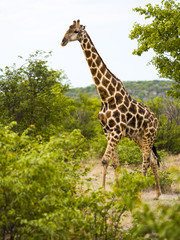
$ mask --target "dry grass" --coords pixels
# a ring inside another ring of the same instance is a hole
[[[141,193],[141,198],[142,202],[148,204],[151,208],[152,209],[156,209],[158,206],[163,204],[168,205],[173,205],[175,202],[180,201],[180,189],[177,183],[173,183],[171,187],[171,191],[166,192],[166,193],[161,195],[158,201],[154,201],[155,194],[155,190],[150,189],[145,191]],[[92,159],[85,164],[86,167],[90,167],[91,169],[85,178],[91,186],[92,190],[96,190],[100,187],[102,186],[102,178],[103,168],[101,163],[101,159]],[[175,168],[173,169],[178,169],[180,174],[180,154],[178,155],[171,155],[164,158],[161,164],[160,170],[162,171],[166,171]],[[121,227],[125,230],[129,229],[132,225],[132,213],[128,211],[124,211],[126,212],[122,215],[121,222]],[[114,172],[114,170],[112,166],[108,166],[108,172],[106,178],[106,190],[110,192],[115,181]],[[133,167],[132,168],[128,166],[125,168],[129,171],[132,171]],[[139,169],[141,169],[141,166],[139,166]]]
[[[92,189],[95,190],[102,186],[102,178],[103,168],[101,163],[101,159],[92,159],[86,163],[86,167],[90,167],[91,169],[85,178],[87,180],[89,180],[89,184],[90,184]],[[164,158],[161,164],[161,166],[160,170],[161,170],[165,171],[175,169],[180,171],[180,154],[178,155],[170,155]],[[164,201],[162,202],[167,202],[172,203],[180,198],[180,191],[179,186],[176,182],[171,185],[171,190],[160,196],[160,200]],[[112,185],[114,184],[115,180],[113,167],[109,165],[108,170],[108,172],[106,178],[106,190],[109,191],[112,189]],[[141,196],[142,200],[146,202],[152,201],[155,195],[155,191],[151,191],[153,190],[151,188],[150,190],[143,192]],[[129,168],[128,166],[128,170],[131,170],[130,166]],[[141,166],[138,167],[141,168]]]

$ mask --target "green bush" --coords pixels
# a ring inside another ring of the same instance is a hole
[[[76,239],[118,239],[123,233],[121,226],[121,217],[125,210],[131,210],[139,201],[138,192],[148,184],[148,180],[141,175],[131,173],[130,175],[127,171],[122,171],[119,180],[119,185],[115,186],[114,192],[104,193],[103,189],[93,192],[85,186],[81,178],[86,173],[86,169],[80,166],[80,161],[88,155],[86,151],[87,145],[86,140],[81,134],[80,130],[75,130],[69,135],[65,134],[51,138],[48,142],[44,142],[40,134],[35,138],[30,136],[34,127],[27,129],[21,136],[10,130],[17,123],[12,123],[11,126],[5,127],[1,126],[0,131],[0,214],[0,239],[27,240],[46,240],[55,239],[59,240]]]
[[[100,134],[96,134],[98,135],[90,141],[90,151],[91,157],[93,156],[98,157],[102,157],[105,152],[107,145],[107,140],[105,136],[105,135]]]
[[[80,159],[86,157],[86,153],[82,149],[85,140],[79,131],[74,131],[69,135],[57,137],[52,137],[49,142],[43,143],[41,136],[34,138],[27,135],[34,129],[28,129],[20,136],[9,129],[17,123],[12,123],[10,127],[6,127],[0,126],[0,207],[1,211],[0,218],[0,239],[6,239],[9,235],[9,239],[50,239],[51,234],[53,235],[56,231],[56,227],[51,218],[60,212],[59,224],[63,226],[64,218],[66,218],[69,211],[75,203],[75,199],[72,196],[83,172],[79,165]]]
[[[142,209],[139,209],[135,211],[133,217],[134,219],[133,226],[130,231],[130,234],[126,236],[126,240],[136,239],[137,240],[145,240],[143,239],[152,240],[176,240],[180,239],[180,230],[179,226],[180,212],[180,203],[176,203],[172,205],[161,205],[154,210],[151,209],[149,205],[145,204]]]
[[[159,171],[159,176],[161,187],[162,194],[163,193],[165,193],[171,191],[171,186],[173,181],[169,172],[170,171]]]
[[[142,162],[142,153],[139,147],[132,141],[128,138],[123,138],[118,145],[118,151],[119,161],[121,165],[128,164],[133,164],[137,165]]]
[[[158,174],[160,182],[161,189],[162,193],[166,193],[171,191],[171,186],[173,182],[173,180],[170,172],[169,171],[161,170],[162,171],[158,171]],[[150,167],[147,172],[147,175],[148,177],[153,176],[152,170]],[[141,169],[137,168],[133,170],[136,171],[134,172],[141,173]],[[155,187],[155,182],[154,182],[151,187],[154,189]]]

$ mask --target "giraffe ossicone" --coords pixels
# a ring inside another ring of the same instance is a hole
[[[61,44],[62,46],[66,46],[70,41],[79,41],[86,58],[88,64],[96,87],[101,100],[102,106],[98,116],[100,122],[103,128],[107,141],[107,147],[102,160],[103,168],[103,184],[104,188],[108,165],[112,159],[116,179],[118,176],[117,167],[119,167],[119,163],[117,151],[117,145],[123,137],[128,137],[136,142],[137,145],[141,148],[143,156],[142,172],[146,176],[147,168],[151,166],[156,182],[156,195],[155,199],[158,199],[161,194],[161,190],[157,170],[158,163],[157,153],[154,146],[154,140],[156,136],[158,128],[158,121],[155,115],[150,108],[132,98],[125,89],[123,84],[106,66],[99,54],[85,29],[85,26],[81,25],[79,19],[71,25],[65,34]]]

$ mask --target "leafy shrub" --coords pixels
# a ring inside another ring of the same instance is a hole
[[[145,239],[150,240],[164,240],[166,239],[171,240],[175,240],[179,239],[180,233],[179,223],[180,215],[180,203],[176,203],[171,206],[167,205],[161,205],[156,209],[152,211],[149,205],[145,204],[143,205],[143,209],[139,209],[134,213],[133,217],[134,219],[133,226],[131,229],[130,234],[124,239],[128,240],[132,239],[141,240]]]
[[[131,209],[135,206],[133,204],[138,202],[139,201],[140,201],[138,193],[143,189],[148,187],[152,185],[154,181],[154,177],[152,176],[150,176],[146,177],[139,173],[134,172],[130,172],[130,173],[125,169],[119,171],[120,175],[118,182],[115,186],[114,191],[116,194],[126,206],[128,209],[133,210]]]
[[[0,239],[29,240],[40,240],[55,239],[59,240],[74,239],[119,239],[122,233],[122,229],[120,223],[122,214],[127,210],[131,210],[133,206],[139,202],[138,192],[147,184],[147,179],[141,175],[135,174],[130,174],[126,171],[121,172],[122,176],[119,179],[119,186],[115,187],[114,192],[106,193],[101,189],[95,192],[82,186],[81,176],[85,174],[86,170],[80,167],[80,160],[86,156],[86,140],[77,129],[70,134],[53,137],[47,142],[43,142],[41,136],[32,137],[28,135],[33,129],[33,127],[29,128],[20,136],[9,129],[15,124],[14,122],[11,126],[5,127],[1,126],[0,131],[0,205],[1,212],[0,219]]]
[[[118,145],[118,149],[119,161],[121,165],[124,164],[133,164],[137,165],[142,162],[142,153],[139,147],[134,143],[135,142],[128,139],[130,138],[123,138]]]
[[[163,193],[171,191],[171,186],[172,182],[173,182],[170,174],[169,171],[159,171],[159,177],[160,181],[162,194]]]
[[[162,193],[165,193],[171,191],[171,185],[173,182],[171,175],[169,171],[161,170],[162,171],[158,171],[158,174],[160,182],[161,189]],[[153,176],[152,170],[150,167],[147,172],[147,175],[148,177]],[[141,170],[138,168],[137,168],[133,170],[136,171],[134,172],[141,173]],[[151,188],[155,188],[155,182],[154,182],[151,187]]]
[[[48,142],[43,143],[42,138],[39,136],[32,138],[26,135],[34,129],[30,128],[21,135],[18,135],[9,129],[17,123],[13,123],[10,127],[5,127],[1,126],[0,131],[0,207],[1,211],[0,218],[0,238],[5,240],[8,236],[12,239],[46,239],[56,231],[54,224],[51,220],[51,216],[55,216],[61,211],[59,223],[63,225],[63,220],[66,216],[74,203],[73,195],[80,177],[83,173],[79,165],[80,159],[86,155],[81,148],[84,142],[84,138],[79,131],[74,131],[68,136],[54,137]]]
[[[95,156],[98,157],[102,157],[105,152],[107,145],[107,140],[105,136],[105,135],[100,134],[96,134],[98,135],[90,141],[90,154]]]

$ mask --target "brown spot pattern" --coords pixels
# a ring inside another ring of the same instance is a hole
[[[96,74],[97,70],[96,68],[90,68],[91,72],[93,76]]]
[[[100,80],[102,76],[102,75],[98,70],[97,76]]]
[[[121,105],[117,108],[121,111],[119,112],[126,113],[127,111],[127,109],[125,105],[123,104]]]
[[[105,78],[103,78],[102,81],[102,85],[106,87],[108,86],[109,82],[110,81]]]
[[[115,93],[115,89],[112,85],[111,83],[108,88],[110,95],[113,95]]]
[[[99,85],[100,83],[99,79],[96,77],[94,77],[94,81],[96,85]]]
[[[100,96],[103,101],[105,101],[109,95],[106,89],[100,86],[98,89]]]
[[[119,93],[116,93],[115,97],[116,101],[117,106],[118,105],[121,104],[123,100],[123,96]]]
[[[113,77],[111,81],[111,82],[114,87],[115,87],[117,82],[116,81]]]
[[[138,113],[137,112],[135,103],[134,105],[132,102],[129,108],[129,111],[134,114]]]
[[[120,116],[120,114],[118,110],[117,110],[113,112],[113,117],[116,118]]]
[[[136,118],[134,117],[129,121],[128,126],[129,126],[133,128],[135,128],[136,124]]]
[[[91,52],[88,50],[85,51],[86,58],[89,58],[91,56]]]
[[[101,73],[104,74],[106,69],[105,65],[103,64],[101,68],[100,69]]]
[[[98,56],[96,60],[97,67],[99,67],[101,63],[101,60],[99,56]]]
[[[91,68],[92,63],[92,59],[88,59],[87,62],[88,60],[88,64]]]
[[[112,119],[110,119],[109,122],[109,124],[108,124],[110,128],[114,127],[116,124],[114,120]]]

